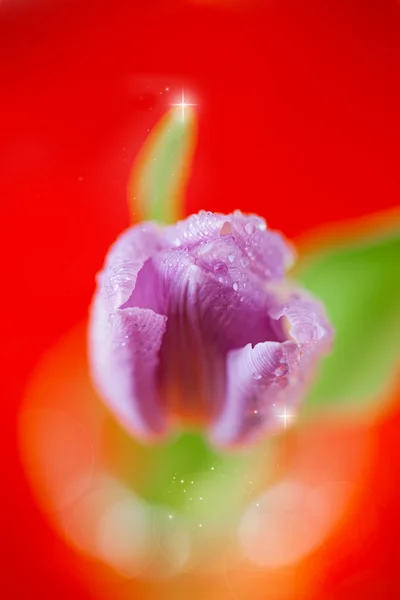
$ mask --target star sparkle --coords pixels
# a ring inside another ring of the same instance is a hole
[[[277,417],[283,420],[285,430],[287,427],[287,421],[293,417],[293,415],[291,415],[287,410],[285,406],[282,414],[278,414]]]
[[[185,99],[184,90],[182,90],[181,102],[177,103],[172,103],[171,106],[175,106],[176,107],[181,108],[182,122],[185,120],[185,110],[188,106],[189,107],[197,106],[197,104],[191,103],[186,102]]]

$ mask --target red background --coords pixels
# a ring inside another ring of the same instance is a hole
[[[2,459],[0,593],[3,598],[89,598],[74,571],[69,554],[48,527],[32,497],[19,463],[16,419],[26,381],[42,352],[86,315],[94,285],[94,276],[110,243],[128,223],[126,187],[130,167],[149,129],[170,103],[178,101],[182,87],[199,103],[199,138],[193,175],[188,192],[188,210],[241,208],[263,214],[269,223],[293,237],[317,225],[398,205],[400,186],[398,155],[400,132],[400,4],[387,0],[337,0],[202,2],[123,1],[105,2],[28,2],[7,0],[0,4],[0,157],[2,320],[1,369],[3,374],[1,427]],[[321,598],[397,598],[400,589],[397,582],[399,518],[396,510],[400,497],[395,480],[400,463],[396,437],[400,419],[396,416],[379,428],[379,447],[359,518],[349,525],[349,541],[356,531],[363,533],[355,547],[339,543],[336,558],[321,578]]]

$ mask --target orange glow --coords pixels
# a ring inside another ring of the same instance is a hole
[[[195,576],[196,592],[190,587],[192,599],[231,597],[259,599],[259,586],[276,586],[287,591],[287,599],[298,600],[298,588],[311,591],[318,580],[319,550],[343,520],[357,495],[368,461],[371,443],[368,433],[362,426],[318,421],[301,425],[276,438],[274,459],[263,458],[252,478],[252,493],[247,506],[232,526],[228,538],[216,539],[219,517],[210,529],[199,501],[195,528],[184,514],[162,506],[154,506],[143,500],[119,474],[121,461],[128,460],[139,476],[145,466],[140,447],[132,442],[117,442],[116,436],[124,436],[93,391],[87,373],[85,353],[85,327],[82,323],[63,339],[43,358],[29,387],[20,419],[20,447],[25,470],[37,499],[56,531],[77,554],[85,580],[97,598],[125,600],[137,589],[141,589],[141,597],[156,600],[169,588],[174,598],[184,598],[185,581]],[[97,586],[99,572],[85,562],[85,556],[95,561],[110,583],[106,586]],[[120,579],[130,583],[119,589],[117,583]],[[201,493],[207,498],[207,488],[203,485]],[[215,485],[213,478],[209,477],[208,485]],[[289,579],[286,569],[292,569]]]

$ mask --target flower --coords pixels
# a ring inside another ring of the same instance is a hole
[[[262,218],[237,211],[228,215],[202,211],[170,227],[147,222],[131,227],[119,237],[108,253],[103,271],[98,275],[98,285],[92,306],[89,333],[89,350],[92,374],[102,396],[122,424],[134,435],[147,440],[163,435],[180,424],[205,427],[211,442],[219,446],[244,445],[259,440],[262,435],[283,426],[281,413],[290,414],[298,407],[314,369],[321,356],[329,350],[333,332],[320,303],[285,279],[285,273],[294,261],[294,251],[278,232],[270,231]]]

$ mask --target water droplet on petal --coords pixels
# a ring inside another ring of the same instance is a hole
[[[231,224],[227,221],[226,221],[221,228],[220,232],[220,236],[223,236],[232,235],[232,229]]]
[[[238,289],[238,285],[235,281],[235,283],[233,283],[233,288],[236,292]]]
[[[248,258],[244,257],[240,260],[241,265],[244,269],[248,267],[249,263],[250,262]]]
[[[246,223],[245,228],[246,233],[250,235],[253,233],[254,229],[253,225],[250,223]]]
[[[276,368],[274,372],[275,376],[280,377],[281,377],[285,376],[288,372],[289,369],[287,364],[285,362],[278,367]]]
[[[234,254],[230,254],[229,256],[228,254],[228,259],[231,264],[234,260],[235,256]]]
[[[221,275],[226,274],[227,270],[227,265],[226,267],[225,263],[219,262],[220,263],[216,263],[213,268],[214,272],[221,274]]]
[[[253,379],[258,380],[260,380],[262,378],[261,374],[254,372],[252,375]]]

